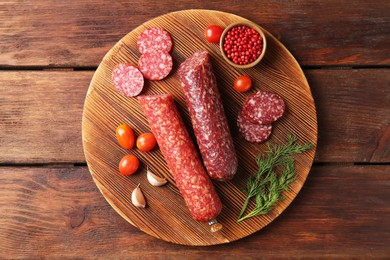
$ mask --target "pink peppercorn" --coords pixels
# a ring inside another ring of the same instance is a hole
[[[254,29],[244,25],[234,27],[228,31],[224,39],[223,48],[226,53],[226,55],[230,60],[236,64],[243,65],[249,64],[255,61],[260,55],[262,51],[263,40],[260,34]]]

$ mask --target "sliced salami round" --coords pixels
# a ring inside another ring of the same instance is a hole
[[[171,55],[165,51],[154,50],[146,52],[139,58],[138,67],[141,72],[146,79],[153,80],[160,80],[164,78],[169,74],[172,69],[173,63]]]
[[[168,52],[172,49],[172,39],[169,33],[161,28],[154,27],[144,31],[144,32],[139,35],[137,42],[138,48],[141,53],[144,53],[148,51],[155,50],[160,50]]]
[[[240,113],[237,119],[237,123],[239,130],[239,131],[244,138],[246,140],[253,143],[261,143],[267,140],[270,135],[272,131],[272,125],[270,124],[260,125],[262,124],[254,124],[252,123],[244,117],[242,113]]]
[[[245,118],[251,122],[255,124],[269,124],[275,121],[281,117],[284,113],[285,109],[285,104],[282,98],[278,95],[274,93],[266,92],[262,91],[258,91],[247,98],[243,106],[242,113]]]
[[[137,96],[142,91],[144,84],[144,79],[142,73],[135,67],[131,65],[125,64],[118,64],[114,69],[112,73],[112,79],[117,90],[124,95],[130,97]]]

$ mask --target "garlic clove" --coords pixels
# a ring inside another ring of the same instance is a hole
[[[133,190],[132,195],[132,204],[137,207],[140,207],[145,208],[146,206],[146,201],[141,189],[139,186],[141,185],[139,183],[136,188]]]
[[[164,178],[160,178],[162,177],[157,176],[151,172],[152,171],[147,170],[147,178],[150,184],[154,186],[161,186],[167,183],[167,180]]]

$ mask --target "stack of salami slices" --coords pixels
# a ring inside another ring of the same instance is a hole
[[[282,98],[278,94],[263,91],[259,91],[247,97],[241,112],[238,116],[237,120],[237,124],[240,132],[244,138],[246,140],[253,143],[262,143],[268,139],[272,131],[272,123],[279,119],[284,113],[285,109],[285,104]]]
[[[172,48],[172,38],[168,32],[160,28],[149,28],[139,35],[137,42],[138,48],[141,54],[142,54],[138,62],[138,68],[128,64],[120,64],[115,67],[112,73],[112,79],[117,90],[124,95],[131,97],[136,96],[141,93],[144,85],[144,78],[150,80],[161,80],[168,76],[172,69],[173,63],[171,55],[169,53]]]
[[[156,27],[145,30],[138,38],[137,44],[139,50],[142,54],[139,60],[138,67],[141,72],[146,79],[153,80],[160,80],[165,78],[169,74],[172,69],[173,64],[171,55],[169,53],[172,48],[172,41],[171,37],[168,32],[160,28],[154,28]]]

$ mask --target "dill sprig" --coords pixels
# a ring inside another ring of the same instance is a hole
[[[297,136],[289,135],[287,144],[281,145],[267,145],[268,151],[264,154],[259,154],[256,160],[258,167],[257,173],[249,178],[247,182],[247,188],[245,192],[247,196],[240,213],[238,217],[238,222],[240,222],[251,217],[268,213],[279,200],[283,200],[282,192],[288,190],[290,184],[295,181],[296,177],[294,160],[292,155],[304,152],[313,147],[313,144],[309,143],[301,145],[297,144]],[[245,216],[243,216],[252,198],[255,198],[255,208]],[[279,169],[281,172],[279,175],[275,172]]]

